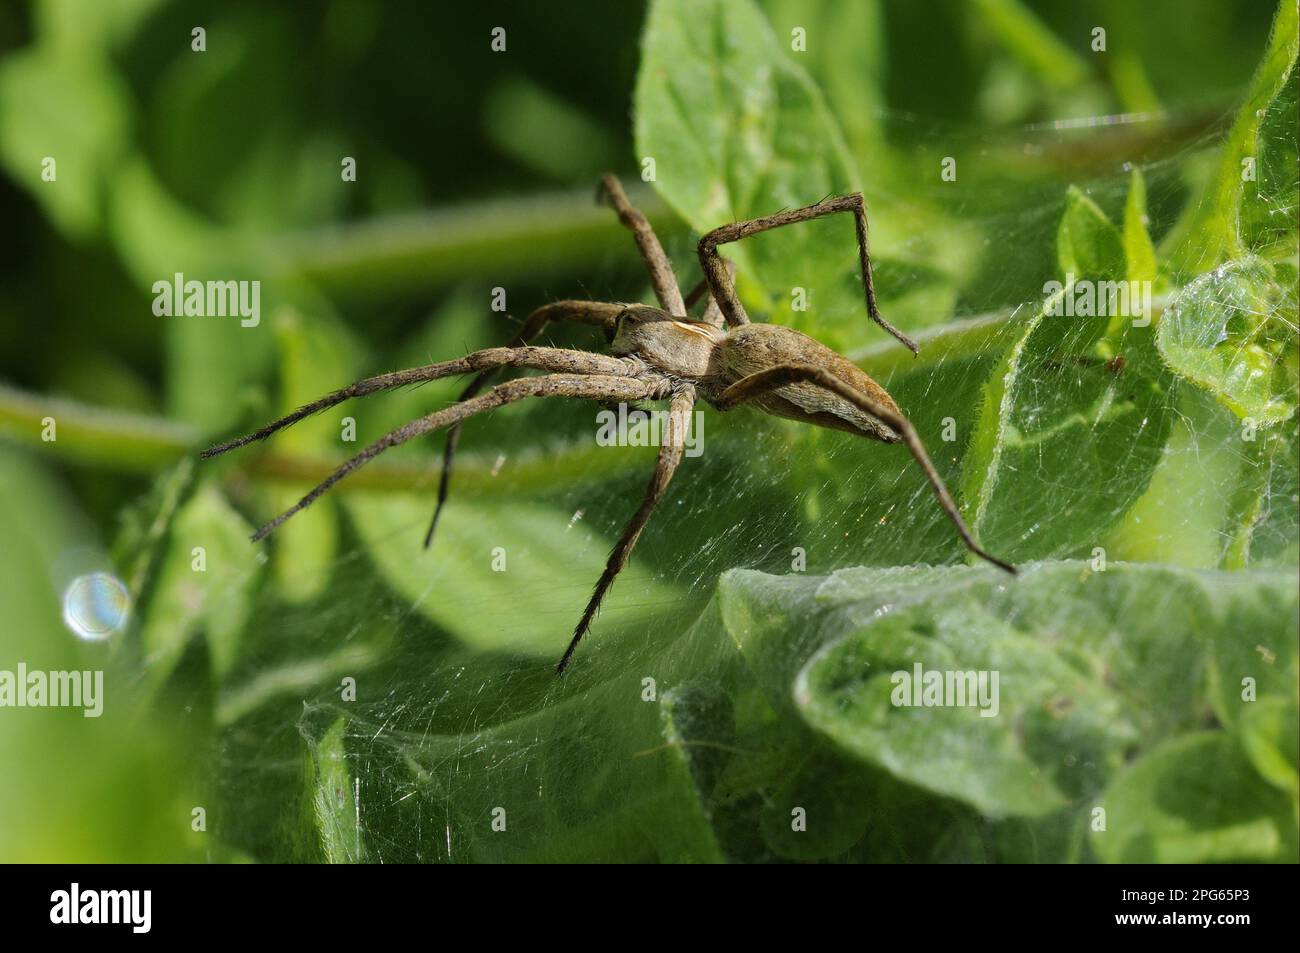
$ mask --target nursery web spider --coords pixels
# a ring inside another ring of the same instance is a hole
[[[639,508],[615,545],[556,671],[562,674],[615,578],[624,567],[680,462],[691,411],[698,397],[723,412],[746,402],[767,413],[891,443],[904,442],[967,548],[1012,574],[1014,567],[982,550],[970,532],[916,432],[887,392],[853,363],[804,334],[782,326],[751,322],[735,291],[732,269],[718,254],[719,246],[771,229],[846,211],[854,218],[868,316],[915,353],[916,344],[882,318],[877,306],[868,251],[866,207],[861,193],[826,199],[813,205],[720,227],[702,236],[697,249],[705,280],[684,300],[667,257],[648,221],[629,201],[616,177],[606,174],[600,187],[634,237],[648,271],[659,306],[560,300],[535,310],[508,346],[478,351],[457,359],[370,377],[314,401],[254,432],[203,451],[204,459],[247,444],[345,400],[412,383],[471,373],[476,375],[455,403],[395,429],[344,463],[292,507],[261,528],[252,538],[259,541],[351,473],[387,449],[441,428],[449,428],[436,509],[424,544],[428,546],[446,497],[460,425],[469,417],[530,397],[563,397],[607,401],[669,400],[670,406],[656,466]],[[603,329],[611,354],[527,345],[551,321],[571,321]],[[540,370],[546,375],[511,379],[480,394],[494,373],[506,367]],[[688,311],[708,291],[708,303],[699,320],[688,319]]]

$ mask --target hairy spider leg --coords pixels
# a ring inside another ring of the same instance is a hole
[[[720,307],[716,298],[709,294],[708,302],[700,320],[720,329],[724,327],[725,319]],[[688,313],[695,305],[709,291],[707,279],[701,279],[686,296],[685,302]],[[736,267],[734,261],[724,258],[723,262],[729,279],[734,282]]]
[[[568,321],[598,326],[611,335],[619,312],[623,311],[624,305],[598,302],[566,300],[545,305],[532,312],[521,329],[510,342],[511,347],[526,344],[535,337],[552,321]],[[438,492],[435,509],[424,539],[424,549],[430,547],[442,511],[448,497],[454,458],[461,431],[460,422],[449,428],[444,446]],[[463,390],[458,399],[465,400],[477,395],[496,373],[496,368],[478,374]]]
[[[668,257],[648,220],[629,200],[618,178],[612,174],[603,175],[596,195],[607,197],[624,225],[630,229],[646,267],[657,299],[661,307],[672,315],[685,316],[708,286],[703,282],[692,293],[688,304],[683,299]],[[549,321],[569,320],[603,325],[609,332],[623,306],[591,302],[566,301],[544,306],[533,313],[511,345],[526,343],[542,330]],[[448,497],[455,456],[462,428],[458,424],[449,429],[444,445],[441,471],[435,508],[424,539],[424,548],[429,548]],[[492,377],[492,371],[477,376],[459,396],[463,400],[477,395]],[[702,319],[719,327],[722,323],[721,314],[716,301],[711,298]],[[730,274],[734,275],[734,265],[729,262]]]
[[[628,199],[617,177],[612,174],[606,174],[602,177],[599,191],[609,198],[622,223],[632,231],[639,251],[648,271],[656,297],[661,307],[671,315],[679,317],[687,317],[687,311],[669,259],[648,220]]]
[[[604,355],[558,348],[540,347],[508,347],[481,350],[457,359],[379,375],[361,380],[313,401],[249,434],[209,448],[201,452],[200,457],[206,459],[268,437],[274,433],[307,417],[349,399],[405,385],[499,367],[522,367],[548,371],[627,375],[635,368],[625,360]]]
[[[869,250],[866,205],[861,192],[850,195],[826,199],[813,205],[719,227],[702,236],[698,246],[698,256],[713,297],[717,302],[730,327],[749,323],[749,318],[735,291],[734,283],[717,250],[718,246],[776,228],[805,221],[840,212],[850,212],[854,215],[860,263],[868,313],[872,320],[915,353],[919,352],[916,343],[884,319],[878,309],[872,276]]]
[[[639,378],[598,375],[553,374],[545,376],[515,379],[498,385],[487,393],[452,405],[396,428],[344,463],[294,505],[258,530],[252,537],[254,543],[261,540],[352,472],[383,452],[421,435],[528,397],[561,397],[597,400],[619,400],[628,401],[658,399],[667,396],[672,384],[667,378]]]
[[[1017,572],[1014,566],[988,553],[976,542],[939,474],[933,465],[918,434],[905,416],[877,402],[824,369],[810,364],[784,364],[754,373],[727,387],[715,401],[715,406],[725,411],[774,389],[794,383],[809,382],[828,390],[847,400],[893,429],[903,440],[934,490],[942,509],[953,523],[966,546],[978,556],[1012,574]]]
[[[696,399],[696,391],[693,385],[683,385],[674,393],[670,405],[667,427],[660,448],[655,469],[648,484],[641,504],[612,550],[587,606],[563,655],[556,668],[557,675],[564,672],[583,637],[589,629],[605,595],[620,572],[625,567],[640,536],[665,492],[682,458],[692,410]]]

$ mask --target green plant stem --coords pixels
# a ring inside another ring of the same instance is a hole
[[[275,278],[308,278],[340,297],[362,297],[438,286],[463,279],[467,273],[492,274],[495,280],[545,274],[614,255],[635,261],[635,245],[610,209],[594,200],[594,189],[483,203],[330,227],[273,239],[261,248]],[[664,235],[682,226],[649,188],[631,188],[631,197]]]
[[[992,35],[1036,77],[1059,89],[1070,89],[1083,83],[1091,73],[1088,63],[1041,21],[1028,7],[1016,0],[977,0],[976,6],[983,23]]]
[[[1036,308],[1027,304],[985,315],[956,320],[915,335],[920,351],[915,356],[891,341],[881,342],[847,356],[876,380],[889,381],[895,374],[904,374],[948,360],[958,360],[980,354],[997,354],[1002,348],[1011,344],[1037,314]],[[1174,295],[1170,293],[1154,297],[1151,304],[1152,330]]]
[[[50,455],[107,469],[131,472],[149,472],[171,463],[194,448],[199,438],[198,431],[187,425],[148,415],[95,406],[68,399],[34,394],[0,384],[0,438],[37,448]]]
[[[1015,340],[1017,333],[1036,312],[1025,306],[976,317],[954,321],[942,326],[919,332],[916,337],[920,352],[915,356],[892,341],[883,341],[847,356],[875,379],[887,381],[897,374],[902,374],[949,359],[957,359],[979,353],[994,352]]]
[[[161,418],[98,407],[66,399],[34,395],[0,384],[0,439],[38,449],[49,456],[106,470],[148,475],[198,452],[203,445],[195,428]],[[514,493],[547,480],[561,480],[581,474],[619,472],[626,468],[647,465],[646,453],[610,454],[595,446],[574,445],[551,455],[534,450],[511,457],[508,466],[499,466],[496,455],[464,453],[456,458],[467,496],[479,489],[486,495]],[[237,462],[235,470],[254,479],[281,484],[312,485],[325,478],[343,460],[286,455],[269,450]],[[340,490],[414,491],[434,485],[438,463],[432,458],[425,464],[379,462],[359,470],[340,486]],[[45,417],[55,419],[55,439],[47,442],[40,437]]]
[[[34,447],[51,456],[109,470],[131,473],[151,473],[201,449],[202,436],[196,428],[162,418],[99,407],[67,399],[39,396],[0,384],[0,439]],[[893,342],[881,342],[850,357],[872,377],[882,381],[945,361],[996,351],[1014,341],[1034,312],[1027,305],[982,316],[954,321],[919,334],[920,354],[915,356]],[[598,453],[599,448],[574,445],[557,453],[528,452],[510,460],[510,466],[498,468],[495,455],[462,454],[458,459],[458,472],[465,474],[464,487],[478,487],[487,495],[515,491],[537,483],[543,472],[550,481],[594,472],[614,473],[645,464],[642,455]],[[235,465],[251,478],[284,484],[314,484],[329,474],[342,460],[285,455],[269,449]],[[339,488],[345,490],[411,490],[430,486],[437,468],[432,460],[426,464],[378,462],[355,473]],[[42,440],[43,420],[54,419],[56,440]],[[1163,296],[1153,301],[1153,319],[1163,310],[1170,298]]]

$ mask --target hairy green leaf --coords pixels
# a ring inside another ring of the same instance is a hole
[[[1259,678],[1256,695],[1290,705],[1296,698],[1294,628],[1297,596],[1285,573],[1201,574],[1114,563],[1097,572],[1087,563],[1045,563],[1031,567],[1012,583],[987,569],[845,570],[826,577],[776,579],[747,571],[728,574],[719,593],[726,627],[777,710],[792,712],[849,755],[936,794],[966,802],[987,816],[1037,816],[1084,809],[1138,752],[1198,727],[1214,693],[1232,688],[1243,665],[1259,675],[1260,660],[1238,635],[1251,630],[1259,655],[1275,657],[1268,678]],[[983,686],[957,673],[987,673]]]
[[[1209,391],[1240,418],[1248,418],[1261,428],[1289,418],[1296,412],[1298,387],[1296,346],[1297,310],[1296,273],[1293,267],[1251,259],[1231,263],[1195,279],[1180,292],[1162,317],[1156,340],[1164,360],[1178,373]]]
[[[1225,733],[1199,733],[1168,741],[1125,772],[1107,791],[1104,798],[1105,830],[1093,830],[1089,843],[1103,861],[1117,863],[1211,863],[1283,861],[1296,855],[1297,841],[1294,800],[1262,782],[1236,741]],[[1231,798],[1221,796],[1226,789],[1235,792]]]

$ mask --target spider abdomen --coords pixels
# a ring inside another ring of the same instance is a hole
[[[814,339],[796,330],[779,325],[752,323],[731,330],[719,346],[717,363],[723,373],[719,383],[723,388],[757,372],[784,365],[809,365],[823,368],[886,408],[899,413],[897,406],[886,390],[853,363]],[[895,432],[845,399],[812,383],[798,382],[777,388],[753,401],[761,409],[772,414],[893,443],[900,439]]]

